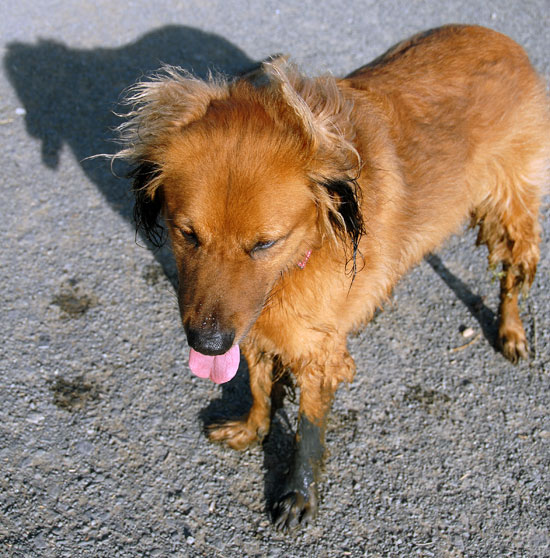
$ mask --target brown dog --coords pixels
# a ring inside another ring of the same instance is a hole
[[[315,514],[326,417],[338,383],[353,379],[355,367],[346,347],[346,333],[369,321],[402,275],[468,220],[480,226],[478,242],[488,245],[490,266],[502,265],[499,337],[503,354],[512,361],[528,356],[526,338],[518,311],[518,294],[533,281],[539,255],[538,205],[548,178],[550,151],[549,110],[544,86],[521,48],[505,36],[476,26],[448,26],[415,36],[340,81],[328,76],[309,80],[280,58],[263,65],[263,78],[199,80],[174,68],[165,68],[161,76],[135,86],[129,101],[134,108],[120,130],[124,148],[117,156],[133,162],[137,223],[152,240],[158,239],[160,213],[168,228],[179,272],[180,284],[178,294],[181,316],[191,350],[190,365],[195,374],[221,382],[229,380],[237,370],[240,348],[248,363],[253,404],[247,417],[211,428],[210,437],[240,450],[263,438],[269,432],[271,396],[275,370],[291,370],[300,389],[299,420],[293,464],[273,513],[277,527],[289,529]]]

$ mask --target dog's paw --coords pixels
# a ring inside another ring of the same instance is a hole
[[[272,512],[273,522],[276,529],[285,532],[289,532],[300,526],[307,525],[316,516],[318,508],[318,498],[315,484],[311,484],[308,489],[308,496],[306,497],[302,492],[295,490],[288,493],[281,497],[274,506]]]
[[[517,364],[520,358],[528,359],[528,344],[523,329],[513,328],[515,329],[508,329],[499,333],[499,346],[504,356],[514,364]]]
[[[237,450],[243,450],[255,443],[262,441],[267,434],[269,429],[269,423],[259,425],[250,423],[246,420],[234,420],[220,424],[216,424],[209,427],[208,435],[210,440],[216,442],[225,443],[230,447]]]

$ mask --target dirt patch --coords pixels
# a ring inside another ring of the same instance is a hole
[[[54,398],[54,404],[60,408],[69,411],[76,411],[81,409],[89,402],[98,399],[99,395],[99,391],[97,387],[94,383],[86,381],[82,375],[75,378],[69,379],[59,377],[49,382],[49,388]]]
[[[433,389],[429,389],[417,384],[418,385],[409,386],[403,397],[403,401],[407,403],[411,403],[420,405],[425,410],[429,413],[446,408],[451,401],[451,398],[446,394]]]
[[[75,318],[80,317],[86,313],[89,309],[97,304],[97,300],[95,296],[81,291],[77,280],[73,279],[61,286],[59,294],[55,295],[52,299],[51,303],[59,307],[67,317]]]
[[[148,286],[155,286],[161,281],[163,276],[165,275],[163,270],[161,266],[154,264],[149,264],[145,266],[143,271],[142,276]]]

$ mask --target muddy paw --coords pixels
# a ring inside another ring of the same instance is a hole
[[[268,432],[269,424],[259,426],[255,424],[251,424],[245,420],[235,420],[226,422],[222,424],[216,424],[210,427],[208,435],[211,441],[225,443],[230,447],[237,450],[243,450],[255,443],[262,440]]]
[[[277,530],[285,532],[291,531],[302,525],[306,525],[315,517],[318,507],[318,500],[315,488],[313,484],[309,489],[309,497],[304,496],[300,491],[293,491],[280,498],[278,502],[274,505],[272,513],[274,525]]]
[[[504,356],[513,363],[517,364],[520,358],[528,359],[528,345],[523,331],[510,330],[499,334],[499,345]]]

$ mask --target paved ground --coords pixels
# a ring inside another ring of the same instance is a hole
[[[163,61],[183,65],[203,75],[211,66],[234,72],[274,52],[290,52],[307,71],[348,72],[413,32],[447,22],[476,22],[506,32],[526,47],[540,72],[550,78],[550,12],[547,0],[477,2],[473,1],[273,1],[179,0],[74,2],[19,0],[2,10],[0,100],[1,187],[0,252],[1,347],[0,352],[0,555],[11,557],[126,557],[354,556],[550,557],[550,255],[550,208],[545,205],[545,241],[539,274],[523,312],[533,353],[530,361],[514,368],[492,349],[497,287],[486,270],[485,251],[472,252],[473,234],[451,240],[439,253],[419,266],[397,288],[393,302],[363,333],[349,340],[359,371],[354,384],[339,391],[327,434],[329,449],[318,524],[290,538],[273,532],[266,511],[290,448],[295,404],[276,418],[273,433],[265,445],[240,454],[206,442],[201,426],[216,414],[241,412],[249,403],[245,371],[223,390],[192,376],[187,368],[185,343],[170,282],[172,267],[167,253],[154,254],[135,244],[127,182],[113,178],[105,164],[83,158],[113,149],[107,129],[117,121],[110,113],[122,88]],[[469,340],[460,334],[468,326],[475,331]]]

